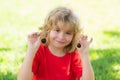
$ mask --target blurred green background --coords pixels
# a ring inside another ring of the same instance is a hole
[[[38,31],[38,27],[42,25],[46,16],[50,10],[51,11],[54,8],[58,6],[67,6],[73,9],[78,15],[79,18],[80,16],[81,24],[84,29],[84,34],[88,35],[89,37],[93,37],[93,42],[90,47],[90,51],[89,49],[91,62],[92,63],[95,74],[95,80],[120,80],[120,0],[0,0],[0,80],[16,80],[17,78],[17,74],[22,63],[24,59],[25,53],[26,55],[27,45],[27,35],[35,31]]]

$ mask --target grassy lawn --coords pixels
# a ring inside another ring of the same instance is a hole
[[[81,20],[81,24],[84,28],[84,34],[86,34],[94,39],[92,44],[91,44],[89,52],[90,52],[90,56],[94,71],[96,80],[120,80],[120,28],[120,9],[120,1],[118,0],[99,0],[101,1],[95,0],[90,0],[92,1],[86,0],[73,0],[69,1],[61,0],[46,0],[42,1],[38,0],[0,0],[0,51],[0,80],[16,80],[17,74],[20,67],[23,61],[27,48],[27,41],[26,39],[28,34],[35,31],[38,31],[38,27],[42,25],[44,21],[44,19],[48,12],[53,8],[60,5],[72,7],[78,14]],[[52,4],[47,4],[50,3]]]

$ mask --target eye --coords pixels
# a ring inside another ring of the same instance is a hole
[[[59,29],[55,29],[56,32],[60,32],[60,30]]]
[[[71,33],[70,32],[66,32],[66,34],[70,35]]]

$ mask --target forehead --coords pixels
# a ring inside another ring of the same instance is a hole
[[[69,31],[73,32],[74,30],[72,26],[69,22],[58,21],[57,23],[53,25],[53,28],[58,28],[65,31]]]

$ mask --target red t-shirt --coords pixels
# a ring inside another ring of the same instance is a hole
[[[40,45],[39,49],[37,51],[33,61],[32,67],[32,71],[34,75],[32,80],[76,80],[76,78],[80,78],[82,75],[82,69],[80,57],[78,52],[66,53],[67,54],[62,57],[58,57],[52,54],[49,49],[48,47],[41,45]]]

